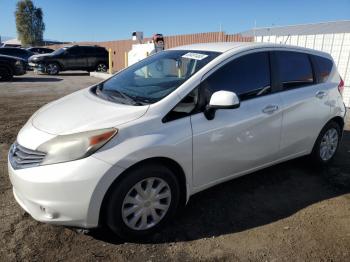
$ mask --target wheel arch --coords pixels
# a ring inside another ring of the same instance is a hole
[[[99,64],[103,64],[106,65],[108,71],[109,67],[109,65],[108,61],[101,60],[97,60],[93,69],[97,69],[97,68]]]
[[[102,224],[105,220],[106,210],[106,206],[108,202],[109,197],[114,187],[114,185],[123,180],[126,175],[133,170],[140,168],[145,165],[155,164],[159,165],[163,165],[169,168],[173,171],[177,178],[180,186],[180,208],[186,205],[188,192],[187,187],[186,175],[181,165],[174,160],[170,158],[166,157],[152,157],[150,158],[144,159],[132,165],[126,169],[119,175],[117,176],[109,186],[103,197],[99,210],[98,219],[98,225]]]
[[[340,127],[342,131],[345,125],[345,122],[343,118],[339,116],[336,116],[334,117],[327,122],[326,125],[331,122],[336,122]]]
[[[64,70],[63,66],[60,62],[56,60],[51,60],[53,61],[48,61],[44,63],[46,67],[49,63],[50,64],[53,63],[58,65],[59,66],[59,70],[61,71]]]
[[[334,122],[335,122],[340,126],[341,130],[342,131],[345,125],[345,120],[340,116],[334,116],[325,123],[320,130],[314,140],[312,145],[312,149],[311,149],[310,153],[314,150],[316,142],[322,131],[329,123]],[[343,134],[343,132],[341,132],[341,137]]]

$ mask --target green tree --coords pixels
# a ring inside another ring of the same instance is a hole
[[[43,41],[43,34],[45,29],[45,25],[43,21],[43,14],[42,9],[34,6],[32,0],[22,0],[17,2],[17,7],[15,12],[16,20],[16,26],[19,40],[20,40],[23,46],[28,46],[41,45]]]

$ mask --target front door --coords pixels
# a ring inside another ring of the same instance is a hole
[[[242,173],[265,165],[276,160],[279,154],[282,118],[280,110],[281,102],[280,93],[274,93],[271,86],[270,73],[269,52],[257,52],[243,55],[222,66],[202,82],[202,86],[206,91],[202,93],[211,94],[216,91],[222,90],[233,91],[238,95],[241,101],[240,107],[236,109],[218,109],[213,120],[207,120],[202,112],[191,116],[191,121],[193,133],[193,174],[195,187],[204,187],[216,182],[237,176]]]

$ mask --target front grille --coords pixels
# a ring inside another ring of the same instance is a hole
[[[20,169],[37,166],[40,164],[46,155],[46,153],[34,150],[28,149],[20,145],[16,142],[11,146],[9,153],[9,159],[11,164],[14,169]]]

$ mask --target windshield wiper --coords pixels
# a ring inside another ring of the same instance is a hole
[[[136,101],[131,97],[120,91],[116,90],[103,90],[102,92],[102,87],[98,87],[99,92],[104,96],[106,96],[114,101],[116,100],[119,101],[124,101],[123,105],[124,104],[138,105],[142,105],[144,104],[137,101]],[[124,102],[126,101],[127,103]]]
[[[148,104],[153,103],[159,101],[158,99],[154,99],[140,96],[132,96],[132,98],[138,102],[145,104]]]
[[[123,101],[122,103],[124,104],[141,105],[145,105],[150,103],[146,98],[135,96],[128,95],[118,90],[103,90],[103,82],[96,87],[95,93],[99,96],[101,96],[108,100],[112,101],[116,101],[117,100],[118,102]],[[127,101],[127,103],[124,102]]]

